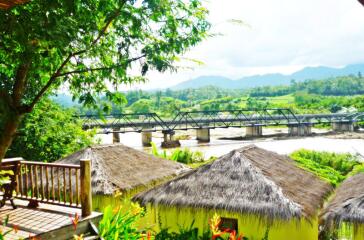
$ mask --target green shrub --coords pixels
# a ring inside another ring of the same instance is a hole
[[[162,152],[158,151],[156,144],[152,142],[151,144],[152,146],[152,154],[155,156],[174,161],[186,164],[201,163],[205,161],[203,153],[199,151],[194,152],[187,148],[182,149],[178,148],[169,153],[165,150],[161,151]]]
[[[122,212],[121,208],[114,209],[110,206],[106,207],[104,211],[103,219],[99,222],[99,236],[106,240],[122,239],[133,240],[137,240],[141,239],[143,235],[141,230],[137,228],[136,223],[140,218],[144,216],[144,209],[137,204],[133,204],[131,210],[125,213]]]
[[[334,186],[336,186],[344,180],[346,179],[347,175],[359,166],[362,166],[357,157],[347,153],[342,154],[326,152],[307,150],[303,149],[294,152],[289,156],[296,161],[300,167],[312,172],[321,178],[329,182]],[[363,172],[364,171],[364,167],[362,167]]]
[[[347,175],[349,176],[353,176],[359,173],[364,173],[364,163],[360,163],[362,164],[357,164],[359,165],[354,166],[353,170]]]

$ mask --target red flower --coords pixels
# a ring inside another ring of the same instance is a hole
[[[19,230],[19,226],[18,225],[15,225],[14,224],[13,229],[16,234]]]
[[[235,235],[237,234],[235,230],[234,230],[230,232],[229,240],[242,240],[243,239],[243,235],[241,235],[238,237]]]
[[[74,228],[74,231],[76,231],[79,220],[79,216],[76,212],[74,218],[71,216],[70,216],[72,224]]]

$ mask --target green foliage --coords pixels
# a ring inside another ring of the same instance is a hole
[[[300,167],[312,172],[321,178],[329,182],[334,186],[336,186],[344,180],[345,180],[348,174],[356,167],[362,166],[357,157],[350,154],[342,154],[326,152],[320,152],[302,149],[294,152],[289,156],[296,161]]]
[[[289,94],[297,92],[306,92],[310,94],[320,95],[325,96],[344,96],[359,95],[364,94],[364,79],[360,73],[358,76],[352,75],[326,79],[322,80],[312,80],[312,79],[301,82],[297,82],[293,80],[289,86],[267,86],[254,88],[250,90],[250,96],[255,97],[265,97],[280,96]]]
[[[17,231],[18,230],[17,227],[13,227],[12,229],[7,230],[3,232],[1,229],[0,234],[0,240],[4,240],[8,238],[6,236],[10,234],[14,231]],[[9,215],[6,215],[5,219],[2,220],[3,223],[2,226],[4,229],[6,228],[9,222]]]
[[[9,182],[10,180],[10,176],[14,175],[14,172],[11,170],[0,170],[0,186],[4,184]]]
[[[76,119],[73,117],[74,111],[69,109],[64,109],[57,104],[48,99],[43,99],[36,107],[32,113],[25,118],[18,132],[19,132],[7,154],[8,157],[22,157],[28,160],[52,162],[92,144],[93,142],[94,131],[87,132],[83,130],[81,121]]]
[[[94,95],[100,93],[106,93],[106,97],[117,101],[118,96],[109,91],[110,84],[116,88],[118,84],[141,81],[148,71],[154,69],[159,71],[174,70],[173,63],[178,60],[178,56],[197,44],[207,37],[207,32],[210,26],[206,19],[208,12],[199,0],[167,0],[163,1],[147,0],[140,2],[131,0],[115,1],[100,0],[74,1],[55,0],[50,3],[46,1],[32,1],[9,10],[0,12],[0,32],[1,36],[0,45],[5,47],[0,48],[0,73],[6,84],[0,86],[10,93],[15,82],[16,73],[20,65],[27,65],[26,89],[24,96],[24,102],[32,101],[34,97],[47,82],[54,77],[59,80],[52,81],[53,90],[63,82],[67,82],[73,95],[85,104],[93,104],[95,100]],[[128,73],[132,67],[140,70],[140,74],[134,76]]]
[[[104,211],[103,219],[99,222],[99,236],[106,240],[123,240],[121,239],[130,240],[138,240],[142,238],[142,231],[137,229],[136,223],[139,219],[143,217],[145,213],[143,208],[136,204],[134,204],[131,210],[125,213],[122,212],[121,208],[114,209],[110,206],[106,207]]]
[[[348,176],[353,176],[359,173],[364,173],[364,163],[360,163],[362,164],[355,165],[353,169],[349,174]]]
[[[152,101],[148,99],[140,99],[131,105],[130,108],[133,113],[145,113],[152,112]]]
[[[129,0],[112,1],[106,0],[94,0],[74,1],[54,0],[50,1],[40,0],[26,3],[0,12],[0,132],[5,133],[0,136],[0,160],[4,157],[23,116],[32,111],[34,107],[46,95],[58,92],[61,87],[67,88],[75,100],[84,105],[96,108],[100,107],[97,101],[102,95],[107,104],[101,104],[101,110],[111,111],[112,106],[106,102],[113,102],[117,105],[125,104],[124,97],[117,91],[120,87],[137,82],[144,82],[148,71],[155,70],[161,72],[177,70],[175,63],[188,50],[207,38],[210,25],[206,20],[208,12],[200,0],[145,0],[141,1]]]
[[[203,153],[199,151],[194,152],[187,148],[181,149],[177,148],[170,153],[167,153],[166,149],[161,152],[158,151],[156,144],[152,142],[152,154],[157,157],[159,157],[170,160],[186,164],[201,163],[205,161]]]
[[[326,113],[342,111],[364,111],[364,97],[360,95],[354,95],[350,92],[337,92],[338,96],[333,96],[322,90],[323,92],[318,91],[316,87],[320,89],[335,89],[341,91],[337,86],[351,83],[352,78],[354,82],[361,81],[363,79],[355,76],[349,76],[335,79],[331,79],[316,81],[312,80],[299,83],[292,81],[291,86],[261,87],[252,89],[242,90],[223,89],[216,87],[209,86],[196,89],[173,90],[169,89],[162,91],[149,92],[139,90],[125,93],[128,104],[122,108],[127,112],[155,112],[164,117],[173,117],[176,111],[193,111],[197,110],[210,111],[231,109],[254,108],[289,108],[298,113]],[[359,124],[364,125],[364,122]],[[360,93],[359,89],[357,93]],[[347,96],[343,95],[351,94]]]

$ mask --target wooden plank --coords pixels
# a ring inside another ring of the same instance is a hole
[[[41,184],[40,189],[41,187],[40,191],[41,189],[41,199],[45,199],[44,189],[43,180],[43,174],[44,176],[43,171],[43,167],[45,166],[40,166],[40,180]]]
[[[66,168],[63,168],[63,199],[64,197],[63,202],[65,203],[67,202],[66,193],[67,195],[66,188],[67,183],[66,180]]]
[[[82,159],[80,160],[81,170],[80,176],[81,180],[81,199],[82,217],[86,217],[90,215],[92,212],[92,198],[91,177],[91,161],[86,159]]]
[[[21,195],[19,196],[23,195],[23,169],[21,163],[20,165],[20,169],[18,177],[19,183],[19,190],[17,195]]]
[[[57,181],[58,195],[58,199],[56,200],[61,201],[61,191],[60,180],[59,171],[60,173],[60,168],[57,168]]]
[[[46,195],[48,200],[50,200],[50,196],[49,185],[49,179],[48,166],[45,166],[45,170],[46,184]]]
[[[75,169],[76,181],[76,204],[79,205],[80,201],[79,186],[79,170],[77,169]]]
[[[61,164],[49,163],[39,162],[25,161],[21,161],[22,164],[30,165],[43,166],[55,167],[68,168],[78,168],[79,170],[80,166],[81,165],[67,164]]]
[[[39,196],[39,192],[38,181],[39,183],[38,178],[38,166],[36,165],[32,166],[34,167],[35,183],[35,196],[38,200]]]
[[[55,196],[54,181],[54,169],[53,167],[49,168],[51,169],[51,186],[52,200],[55,201]]]
[[[69,202],[72,206],[73,200],[73,195],[72,180],[72,168],[67,169],[69,170],[68,173],[69,171],[68,175],[69,173]]]
[[[34,196],[34,190],[33,175],[33,167],[32,165],[28,166],[30,167],[30,173],[29,171],[30,178],[31,192],[31,198],[35,197]]]
[[[25,165],[23,165],[24,169],[25,179],[25,190],[24,195],[27,196],[28,194],[28,188],[29,190],[28,185],[28,167]]]

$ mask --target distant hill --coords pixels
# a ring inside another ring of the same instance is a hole
[[[256,87],[263,86],[270,86],[285,85],[289,84],[292,79],[298,82],[306,80],[320,80],[332,77],[336,77],[348,75],[353,74],[358,74],[358,72],[362,72],[364,75],[364,64],[358,64],[354,65],[349,65],[343,68],[317,67],[307,67],[290,75],[276,74],[255,75],[241,78],[237,80],[233,80],[222,76],[203,76],[183,82],[170,88],[173,90],[178,90],[190,88],[198,88],[206,86],[214,86],[229,89],[240,89]]]

